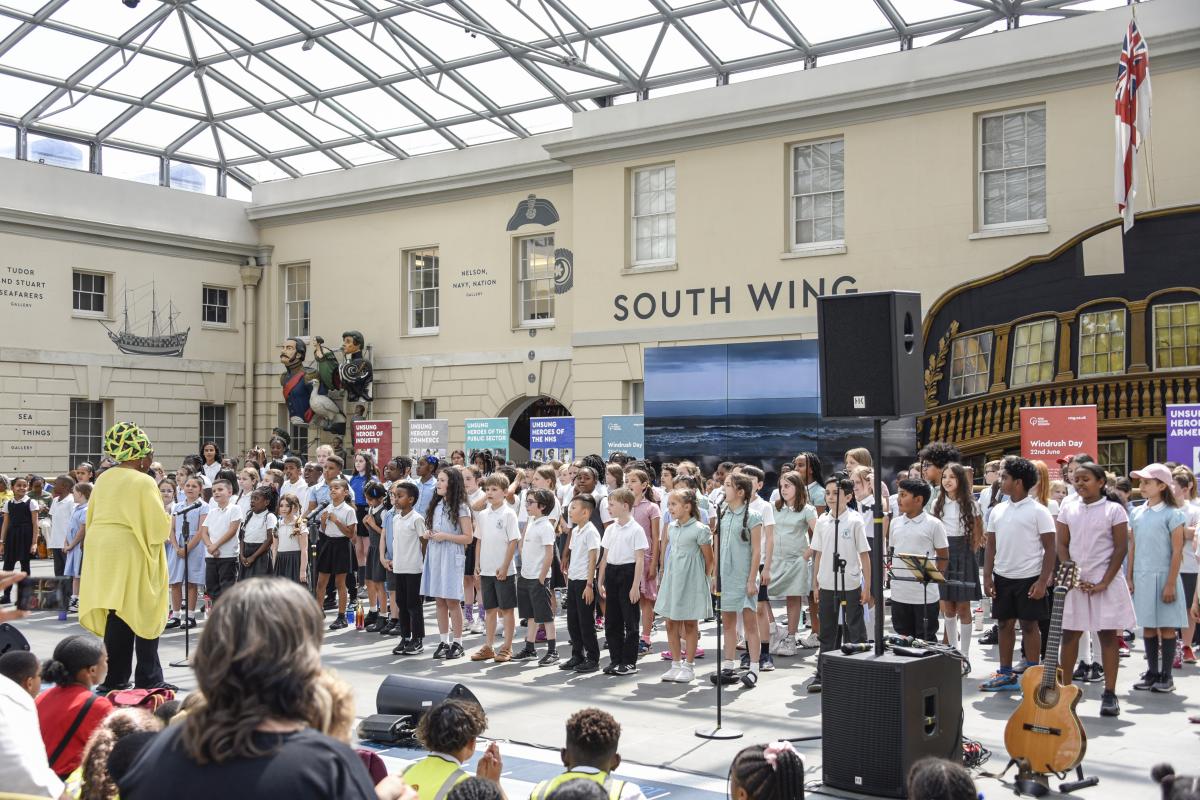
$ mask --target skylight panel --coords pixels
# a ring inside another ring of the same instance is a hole
[[[545,107],[511,114],[512,119],[533,134],[537,134],[569,128],[572,124],[573,113],[566,107],[560,104],[554,104]]]
[[[336,148],[334,152],[353,164],[358,165],[390,160],[394,157],[391,152],[380,146],[365,142],[361,142]]]
[[[52,91],[52,86],[34,81],[0,74],[0,113],[13,117],[21,117]]]
[[[296,29],[286,21],[256,1],[240,0],[193,0],[193,6],[232,29],[248,40],[254,43],[264,42],[296,33]],[[291,0],[282,0],[286,4]]]
[[[375,27],[373,38],[371,34],[372,26],[364,26],[363,28],[339,31],[327,37],[330,42],[343,49],[348,55],[362,63],[365,67],[381,77],[404,74],[418,66],[427,66],[429,62],[419,56],[413,47],[402,48],[387,32]]]
[[[52,20],[116,38],[119,38],[153,12],[162,6],[157,3],[142,3],[135,8],[104,2],[70,0],[52,14]],[[6,0],[5,5],[13,5]]]
[[[434,130],[426,130],[389,137],[390,141],[410,155],[419,155],[453,149],[453,145],[443,136]]]
[[[409,80],[397,85],[400,91],[421,109],[436,119],[446,119],[483,111],[483,106],[448,78],[442,78],[440,88],[436,88],[436,78],[432,87],[420,80]]]
[[[390,96],[381,89],[371,88],[361,91],[341,95],[336,99],[340,105],[366,123],[375,131],[393,130],[421,124],[420,118],[408,109],[398,100]],[[342,119],[340,124],[344,127],[348,127],[348,123]]]
[[[325,142],[343,139],[359,131],[355,129],[344,119],[330,114],[331,119],[336,119],[336,124],[311,113],[311,104],[307,104],[303,107],[295,106],[280,109],[277,113],[299,126],[316,139]],[[354,95],[345,95],[338,98],[339,104],[345,106],[345,101]]]
[[[896,42],[855,49],[833,54],[825,55],[818,58],[818,67],[868,58],[880,55],[896,53],[900,51],[898,36]]]
[[[91,95],[86,97],[81,93],[76,93],[74,98],[77,102],[72,106],[69,96],[65,95],[38,118],[36,122],[88,134],[95,134],[120,114],[129,108],[128,104]]]
[[[966,13],[979,10],[978,7],[968,5],[957,0],[891,0],[893,5],[906,23],[911,24],[924,21]]]
[[[160,158],[115,147],[105,146],[101,152],[102,175],[155,185],[159,184]]]
[[[113,55],[84,78],[82,82],[85,86],[94,86],[102,84],[103,89],[137,98],[143,97],[165,80],[180,70],[181,66],[144,53],[132,57],[126,64],[120,54]]]
[[[104,49],[105,44],[41,27],[36,27],[19,40],[7,53],[0,57],[0,63],[6,66],[61,79],[67,79],[89,60]]]
[[[364,82],[366,78],[361,73],[344,62],[319,43],[307,50],[299,43],[270,50],[270,55],[285,66],[291,68],[300,78],[322,90],[327,90]]]
[[[226,62],[207,68],[217,71],[229,81],[239,86],[263,102],[272,102],[289,97],[303,96],[307,94],[302,88],[260,59],[250,59],[248,70],[246,58],[242,58],[234,62]]]
[[[459,75],[467,80],[491,99],[497,105],[506,106],[535,101],[550,96],[550,91],[540,83],[521,65],[509,59],[457,69]]]
[[[419,12],[411,11],[390,17],[397,26],[427,47],[443,62],[496,51],[496,45],[484,35],[465,31],[460,16],[443,4],[432,7],[434,12],[455,22],[444,21]]]
[[[276,165],[268,161],[258,161],[238,165],[239,169],[256,182],[264,182],[281,179],[289,177],[289,175]]]
[[[294,133],[264,113],[259,113],[229,120],[228,124],[265,150],[273,152],[296,147],[302,147],[306,144],[303,138]]]
[[[891,30],[892,26],[872,0],[838,0],[837,3],[821,2],[787,3],[783,7],[792,21],[810,43],[818,43],[881,30]]]
[[[726,8],[687,17],[686,23],[724,63],[758,55],[792,48],[785,34],[766,11],[760,8],[751,22],[752,29],[738,14]],[[743,9],[747,19],[753,8],[749,6]],[[771,37],[753,28],[768,32]]]
[[[592,2],[573,4],[579,7],[573,9],[589,28],[595,28],[614,23],[656,14],[655,8],[646,0],[604,0],[604,2]]]
[[[113,133],[112,139],[158,148],[165,147],[195,125],[198,120],[150,109],[142,109]]]
[[[286,157],[285,162],[294,169],[303,174],[312,174],[340,169],[339,165],[322,152],[312,152],[305,154]]]
[[[479,120],[451,126],[447,130],[458,137],[468,145],[481,144],[516,138],[515,134],[501,123],[488,120]]]

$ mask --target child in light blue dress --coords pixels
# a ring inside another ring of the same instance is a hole
[[[432,499],[426,511],[426,534],[427,546],[420,587],[420,594],[435,600],[440,642],[433,655],[437,660],[461,658],[465,653],[462,646],[464,583],[463,578],[466,561],[466,547],[473,537],[472,515],[461,471],[454,467],[447,467],[440,470]]]
[[[711,677],[713,682],[733,683],[739,680],[735,666],[738,613],[742,616],[748,653],[755,654],[761,652],[757,621],[757,572],[752,567],[760,563],[762,525],[760,516],[748,508],[754,496],[754,483],[750,476],[732,472],[725,481],[725,509],[719,516],[718,559],[721,620],[724,636],[722,669]],[[750,669],[739,677],[746,688],[756,687],[760,663],[751,657]]]

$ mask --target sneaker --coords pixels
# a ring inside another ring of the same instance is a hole
[[[371,610],[366,615],[364,622],[364,630],[369,630],[374,632],[376,623],[379,621],[380,617],[378,610]]]
[[[647,639],[639,638],[638,643],[638,652],[639,656],[643,655],[649,651],[650,647],[650,643]]]
[[[445,642],[441,642],[435,650],[432,657],[435,659],[445,659],[449,649],[449,644]]]
[[[182,624],[181,618],[173,616],[167,622],[164,627],[164,630],[167,630],[177,628]]]
[[[979,689],[983,691],[995,692],[1019,689],[1019,680],[1017,674],[1011,671],[1007,672],[1001,671],[995,673],[992,677],[980,684]]]
[[[741,651],[747,651],[747,644],[745,638],[738,641],[736,646],[736,650]]]
[[[492,646],[484,645],[471,655],[470,660],[477,662],[484,661],[492,659],[497,655]]]
[[[1159,674],[1148,671],[1141,674],[1141,680],[1132,686],[1133,689],[1141,691],[1151,691],[1159,681]]]
[[[482,634],[484,631],[484,621],[480,619],[477,619],[470,625],[468,629],[471,634]]]
[[[444,658],[448,660],[457,659],[462,657],[465,655],[465,651],[460,643],[454,642],[449,647]]]
[[[818,672],[807,686],[807,693],[822,693],[822,688],[821,677]]]
[[[605,620],[603,616],[599,616],[601,617],[597,617],[594,627],[597,632],[603,631],[605,624]]]
[[[512,660],[523,660],[534,659],[539,656],[535,647],[528,643],[523,649],[513,654],[512,655]]]
[[[743,686],[747,689],[751,689],[756,687],[759,677],[757,672],[751,670],[742,674],[740,679]]]
[[[1118,654],[1120,658],[1128,658],[1131,654],[1131,648],[1124,637],[1118,637]]]
[[[730,685],[738,682],[738,677],[737,670],[726,668],[713,673],[709,677],[710,681],[714,686],[719,682],[724,685]]]
[[[1156,693],[1169,693],[1174,692],[1175,686],[1172,678],[1160,676],[1158,682],[1157,680],[1151,688],[1151,690]]]
[[[78,613],[79,602],[77,597],[72,597],[69,602],[68,611],[70,613]]]
[[[808,636],[803,638],[799,643],[802,648],[809,649],[819,648],[820,644],[819,638],[817,634],[809,634]]]
[[[539,666],[550,666],[558,663],[560,657],[555,650],[549,650],[538,662]]]
[[[331,598],[324,601],[322,606],[324,610],[332,610],[337,608],[337,602],[335,598]]]
[[[697,646],[695,653],[695,658],[701,658],[705,657],[705,652],[703,648]]]
[[[1089,665],[1081,659],[1072,674],[1072,680],[1080,682],[1087,682],[1090,680],[1089,675]]]
[[[780,647],[787,637],[786,629],[778,625],[774,629],[769,632],[769,646],[768,650],[771,655],[780,655]]]
[[[695,678],[695,671],[693,665],[683,662],[680,667],[679,671],[674,680],[675,683],[688,684],[694,682]]]
[[[1014,666],[1012,672],[1018,676],[1023,674],[1029,667],[1039,665],[1035,662],[1028,661],[1024,661]]]
[[[796,655],[797,644],[794,636],[790,635],[786,635],[780,642],[775,655],[786,657],[792,657]]]
[[[114,685],[102,684],[96,685],[94,689],[95,693],[102,696],[106,695],[114,691],[120,691],[133,688],[133,683],[124,683],[122,684],[112,684]]]
[[[661,682],[674,682],[679,675],[681,668],[681,664],[673,661],[672,664],[668,670],[664,672],[660,679]]]
[[[1197,663],[1197,659],[1194,651],[1192,645],[1185,645],[1182,649],[1182,659],[1184,663],[1191,664]]]
[[[1183,656],[1181,648],[1177,648],[1173,661],[1173,669],[1182,669],[1182,656]]]
[[[668,649],[661,652],[661,659],[665,661],[673,661],[674,657],[672,656],[671,651]]]
[[[618,667],[615,674],[619,676],[624,676],[636,674],[638,673],[637,665],[625,664]]]
[[[411,644],[411,640],[407,639],[403,639],[393,648],[392,653],[395,655],[407,655],[407,649]]]
[[[747,652],[743,652],[740,658],[740,665],[742,669],[749,669],[750,665],[750,654]]]
[[[1100,716],[1111,717],[1119,716],[1120,712],[1120,706],[1115,692],[1104,691],[1101,697]]]
[[[574,672],[582,674],[593,673],[597,671],[599,668],[598,662],[591,660],[584,660],[574,667]]]
[[[329,630],[339,630],[348,627],[348,623],[343,615],[339,615],[328,627]]]
[[[388,623],[384,628],[380,630],[380,635],[391,636],[402,636],[402,633],[399,619],[389,619]]]
[[[760,671],[766,672],[775,670],[775,666],[772,655],[768,654],[760,658],[759,663]]]
[[[602,669],[603,673],[607,675],[616,675],[620,665],[611,662]]]
[[[558,669],[566,671],[575,669],[585,661],[572,654],[572,657],[558,665]]]
[[[494,653],[494,663],[506,663],[512,660],[513,655],[511,649],[507,647],[502,647]]]
[[[1097,663],[1091,663],[1086,680],[1089,682],[1102,682],[1104,678],[1104,671],[1102,666]]]
[[[408,655],[415,655],[424,652],[423,639],[413,639],[403,654]]]
[[[188,617],[184,623],[183,627],[187,629],[195,628],[197,625],[197,620],[193,617]]]
[[[978,640],[980,644],[987,645],[998,644],[998,625],[992,625]]]

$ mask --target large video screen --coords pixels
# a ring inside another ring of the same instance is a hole
[[[768,473],[768,483],[775,484],[779,465],[805,451],[818,454],[826,471],[842,467],[844,451],[859,446],[873,449],[870,421],[825,420],[819,413],[818,345],[815,339],[737,344],[647,348],[645,352],[644,375],[645,450],[647,458],[659,462],[693,459],[708,474],[721,460],[756,464]],[[887,480],[913,460],[915,451],[915,426],[912,418],[888,422],[884,427],[883,475]]]

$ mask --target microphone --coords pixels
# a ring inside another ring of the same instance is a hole
[[[884,637],[886,643],[890,646],[896,647],[898,646],[903,647],[912,646],[915,641],[913,637],[889,634]]]
[[[324,501],[317,506],[307,517],[310,522],[318,517],[323,510],[331,504],[330,501]]]
[[[869,642],[864,643],[851,643],[843,644],[841,648],[841,652],[846,655],[851,655],[857,653],[863,653],[873,651],[873,643]]]
[[[201,507],[203,501],[197,501],[186,507],[172,512],[173,516],[183,515]]]

